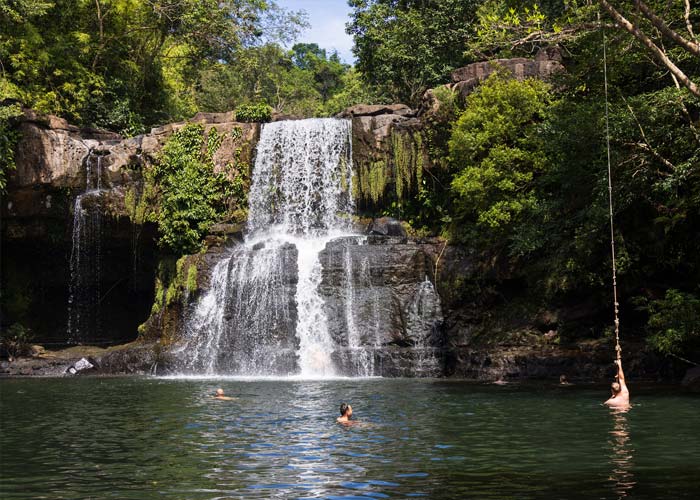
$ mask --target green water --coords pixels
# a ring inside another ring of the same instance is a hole
[[[393,498],[516,499],[700,498],[700,397],[657,388],[633,391],[634,408],[627,414],[615,414],[599,404],[607,395],[604,389],[534,385],[484,385],[447,381],[366,379],[362,380],[294,381],[207,379],[78,378],[1,380],[0,499],[72,499],[95,498],[146,499],[300,498],[359,499]],[[349,400],[360,423],[346,428],[334,422],[338,404]],[[210,395],[219,386],[238,399],[228,402],[213,400]]]

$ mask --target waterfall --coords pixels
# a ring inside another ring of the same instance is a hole
[[[330,240],[349,232],[353,203],[351,192],[351,124],[350,120],[310,119],[297,121],[277,122],[264,125],[258,145],[249,199],[248,229],[244,243],[233,249],[230,256],[215,267],[210,288],[198,302],[187,322],[187,336],[184,347],[187,369],[201,373],[227,373],[243,375],[275,375],[330,376],[335,374],[332,358],[334,343],[329,334],[322,299],[318,292],[322,273],[319,254]]]
[[[438,359],[430,337],[436,334],[434,319],[438,318],[442,319],[442,314],[439,296],[436,292],[432,282],[427,277],[419,284],[414,298],[407,310],[407,323],[412,331],[416,332],[414,340],[413,351],[415,355],[413,370],[413,375],[423,375],[437,372]]]
[[[430,281],[412,270],[411,263],[421,263],[415,246],[404,246],[405,260],[388,258],[396,249],[389,244],[372,246],[368,238],[353,231],[351,120],[313,119],[264,124],[257,149],[249,198],[248,228],[243,242],[232,247],[214,267],[207,290],[187,312],[182,341],[174,350],[184,373],[259,376],[301,375],[305,377],[352,376],[374,376],[384,374],[384,363],[391,365],[389,373],[409,375],[433,375],[440,372],[434,355],[432,334],[441,320],[439,301]],[[391,275],[404,264],[401,278]]]
[[[84,192],[76,197],[73,210],[72,248],[70,258],[70,275],[68,313],[68,343],[80,343],[98,335],[101,328],[99,310],[101,293],[102,223],[99,199],[102,192],[102,155],[94,155],[91,149],[85,160],[86,176],[86,187]],[[95,171],[93,171],[93,160],[95,164]]]
[[[343,249],[344,282],[344,315],[347,332],[347,350],[345,362],[352,374],[358,376],[376,376],[375,367],[374,350],[380,347],[381,343],[377,334],[380,328],[377,307],[379,300],[372,286],[370,276],[370,268],[368,259],[363,259],[360,266],[354,266],[352,256],[353,244],[346,244]],[[358,325],[358,310],[362,301],[356,283],[360,285],[369,294],[368,301],[370,305],[369,318],[369,324]],[[350,242],[359,245],[366,244],[366,237],[359,237]],[[362,332],[366,332],[370,335],[363,338]]]

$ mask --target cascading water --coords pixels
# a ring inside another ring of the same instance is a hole
[[[344,316],[347,332],[347,347],[345,363],[353,375],[360,376],[370,376],[375,375],[375,367],[374,350],[381,346],[381,342],[376,334],[380,327],[380,323],[377,308],[379,301],[372,287],[370,276],[370,268],[368,259],[363,259],[360,266],[353,265],[352,255],[353,243],[361,245],[366,243],[366,237],[357,237],[354,241],[350,241],[343,247],[344,285]],[[360,293],[356,288],[356,283],[369,294],[367,302],[370,306],[367,316],[369,320],[369,325],[358,325],[358,306],[362,300]],[[363,339],[362,332],[368,332],[372,334],[367,338]]]
[[[85,159],[86,175],[86,190],[76,197],[74,204],[71,257],[70,255],[70,276],[68,314],[68,343],[78,343],[88,340],[87,335],[95,336],[99,335],[100,325],[99,305],[101,293],[100,286],[100,278],[102,251],[102,219],[99,204],[99,198],[102,192],[102,155],[94,155],[91,151]],[[93,161],[95,168],[93,172]]]
[[[299,375],[309,377],[380,375],[386,354],[413,344],[420,352],[406,360],[401,359],[401,375],[436,375],[436,362],[420,353],[431,353],[430,338],[441,318],[437,296],[430,281],[422,282],[423,274],[397,279],[383,275],[381,267],[392,247],[368,245],[368,237],[353,232],[350,217],[353,213],[352,180],[351,121],[335,119],[311,119],[271,123],[263,126],[258,146],[250,193],[248,229],[245,239],[214,267],[208,289],[188,313],[183,341],[177,351],[185,373],[245,375]],[[392,335],[408,339],[400,344],[392,339]]]
[[[222,261],[214,268],[211,288],[198,303],[188,322],[188,338],[183,349],[187,352],[187,369],[199,372],[250,375],[278,375],[329,376],[335,374],[332,361],[333,343],[328,332],[322,299],[318,293],[321,274],[319,254],[330,240],[349,231],[348,215],[352,214],[350,120],[312,119],[264,125],[258,145],[250,195],[248,233],[244,243],[234,249],[229,259]]]
[[[414,340],[413,351],[415,355],[414,373],[419,374],[433,373],[437,370],[438,359],[430,337],[436,333],[433,323],[433,319],[442,316],[440,300],[431,281],[426,277],[419,285],[412,301],[406,312],[406,320],[412,330],[419,333]]]

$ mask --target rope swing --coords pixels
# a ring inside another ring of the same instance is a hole
[[[608,181],[609,207],[610,230],[611,246],[612,268],[613,297],[614,303],[614,315],[616,360],[621,361],[621,348],[619,338],[619,304],[617,296],[616,263],[613,208],[612,184],[610,138],[609,123],[608,86],[607,67],[607,58],[605,28],[602,29],[603,41],[604,90],[605,98],[605,113],[606,135],[607,157]],[[600,23],[600,14],[598,18]]]

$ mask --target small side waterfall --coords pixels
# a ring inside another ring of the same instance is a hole
[[[183,341],[177,351],[185,373],[238,375],[369,376],[382,374],[383,356],[416,348],[416,355],[400,361],[402,375],[436,374],[436,362],[429,347],[431,334],[441,319],[439,301],[430,281],[422,282],[423,274],[393,279],[391,266],[380,269],[393,251],[392,245],[368,246],[368,238],[353,231],[350,217],[353,213],[352,182],[351,120],[313,119],[264,124],[259,140],[250,193],[248,230],[243,243],[234,247],[213,269],[209,288],[188,313]]]
[[[102,191],[102,155],[96,155],[91,151],[85,159],[86,177],[86,190],[75,198],[73,210],[72,246],[70,258],[70,276],[68,314],[68,343],[79,343],[88,340],[88,336],[97,336],[101,328],[99,311],[101,292],[100,286],[101,282],[100,278],[102,261],[102,219],[99,202]]]
[[[347,349],[345,363],[349,367],[352,374],[365,377],[375,375],[375,363],[374,350],[381,347],[381,340],[376,334],[380,325],[378,310],[379,302],[376,290],[372,290],[369,261],[365,257],[360,266],[353,265],[352,253],[353,245],[348,244],[343,247],[344,285],[344,315],[347,331]],[[363,294],[368,295],[369,311],[365,311],[366,316],[369,320],[370,325],[358,325],[358,319],[359,305],[362,301],[361,293],[356,284],[365,290]],[[354,240],[359,245],[366,244],[366,237],[359,237]],[[370,336],[363,339],[362,331],[369,332]]]

